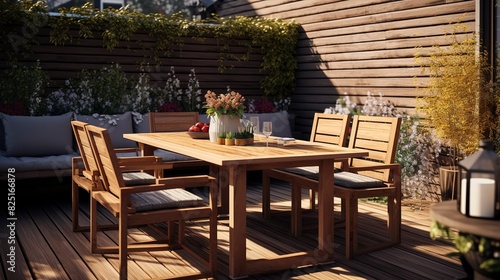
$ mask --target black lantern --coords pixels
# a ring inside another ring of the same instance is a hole
[[[497,219],[500,219],[500,188],[499,162],[499,158],[493,148],[493,142],[490,140],[481,140],[479,144],[479,150],[473,154],[458,163],[459,172],[458,209],[461,213],[469,217]]]

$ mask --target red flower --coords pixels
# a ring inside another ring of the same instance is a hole
[[[163,105],[158,108],[158,112],[180,112],[182,111],[182,107],[178,104],[174,102],[164,102]]]
[[[253,105],[255,113],[272,113],[276,111],[276,109],[273,102],[265,99],[258,99],[260,100],[256,100]]]
[[[13,103],[4,105],[0,105],[0,112],[10,115],[27,115],[27,111],[24,105],[19,101],[14,101]]]

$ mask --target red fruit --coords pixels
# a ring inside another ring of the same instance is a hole
[[[208,132],[209,130],[209,125],[205,124],[201,129],[201,132]]]
[[[195,125],[201,129],[201,127],[202,129],[205,124],[202,122],[197,122]]]
[[[200,132],[201,130],[198,126],[194,125],[192,126],[187,130],[190,132]]]

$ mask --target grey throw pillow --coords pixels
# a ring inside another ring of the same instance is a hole
[[[73,152],[71,120],[74,113],[70,112],[65,114],[57,116],[13,116],[1,113],[0,114],[4,128],[5,136],[5,147],[7,156],[29,156],[33,157],[44,156],[68,154]]]
[[[76,115],[76,119],[80,121],[85,122],[92,125],[101,127],[107,129],[110,134],[111,139],[114,148],[137,148],[136,142],[123,138],[123,134],[133,133],[133,125],[132,116],[131,112],[127,112],[120,115]]]

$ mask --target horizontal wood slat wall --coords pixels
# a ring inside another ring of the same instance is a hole
[[[82,69],[96,70],[108,66],[112,63],[118,63],[127,75],[136,76],[140,71],[141,63],[145,65],[149,63],[151,70],[150,77],[152,82],[164,85],[171,67],[174,67],[175,73],[180,80],[182,89],[186,89],[189,78],[190,70],[194,69],[203,93],[210,90],[220,93],[224,93],[229,85],[232,90],[240,91],[247,98],[256,98],[263,95],[259,84],[266,73],[261,73],[262,55],[259,47],[253,47],[248,61],[227,60],[224,64],[227,68],[223,74],[218,72],[219,63],[220,45],[214,38],[206,38],[201,41],[191,38],[183,38],[183,47],[172,46],[173,53],[169,56],[160,53],[160,67],[152,67],[156,63],[151,59],[152,53],[151,48],[155,43],[155,39],[145,33],[135,33],[130,41],[122,41],[117,47],[110,51],[106,50],[101,39],[97,36],[88,39],[78,38],[78,30],[72,30],[73,40],[60,47],[49,42],[51,30],[47,27],[43,27],[35,38],[39,44],[32,47],[33,53],[30,57],[21,61],[28,62],[34,62],[38,59],[43,70],[48,71],[50,78],[55,81],[48,90],[53,91],[61,87],[68,78],[76,78]],[[229,42],[229,52],[239,57],[246,53],[247,48],[234,42]],[[6,58],[0,53],[0,61]]]
[[[334,105],[337,99],[347,93],[351,101],[361,104],[366,100],[367,92],[378,95],[383,94],[385,100],[389,100],[395,103],[398,109],[411,113],[415,112],[416,102],[415,97],[421,95],[415,86],[425,86],[428,79],[422,76],[421,70],[414,59],[415,53],[427,54],[434,45],[448,45],[450,40],[443,35],[453,29],[450,23],[461,22],[467,26],[469,32],[475,31],[475,0],[358,0],[354,1],[334,0],[306,0],[298,1],[276,0],[271,1],[259,0],[222,1],[220,16],[233,16],[237,15],[269,17],[294,20],[302,25],[296,55],[298,63],[298,69],[296,73],[296,89],[292,96],[292,111],[296,114],[295,127],[302,139],[308,139],[314,114]],[[465,36],[458,33],[459,38]]]

